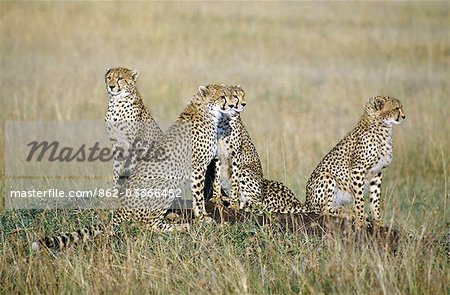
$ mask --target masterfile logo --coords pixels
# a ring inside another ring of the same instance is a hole
[[[168,207],[175,198],[190,198],[190,145],[189,132],[179,133],[176,129],[191,130],[185,126],[173,125],[163,137],[156,140],[142,136],[134,130],[145,130],[145,124],[139,122],[139,129],[131,122],[112,122],[105,125],[105,121],[77,121],[65,122],[36,121],[32,122],[5,122],[5,184],[6,189],[5,198],[6,207],[11,209],[24,208],[81,208],[113,208],[122,204],[117,200],[124,197],[133,198],[145,198],[147,208],[157,209],[161,206]],[[128,178],[136,165],[151,177],[137,185],[127,186]],[[113,184],[113,173],[120,174],[122,190]],[[173,149],[175,142],[177,148]]]

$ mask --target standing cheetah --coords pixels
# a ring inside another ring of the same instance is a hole
[[[380,209],[380,190],[382,178],[382,170],[389,165],[392,159],[392,126],[399,124],[406,118],[400,101],[394,98],[386,96],[374,96],[365,106],[363,114],[354,130],[349,133],[325,156],[312,173],[307,183],[306,190],[306,206],[308,210],[327,213],[331,215],[343,215],[342,205],[348,204],[354,201],[354,211],[356,220],[360,225],[364,223],[364,190],[368,189],[370,197],[370,209],[375,221],[381,224]]]
[[[228,115],[223,115],[219,121],[218,130],[218,156],[219,162],[216,166],[214,189],[214,200],[221,196],[221,188],[229,196],[230,206],[234,208],[245,208],[251,210],[263,210],[271,212],[285,213],[290,212],[301,212],[304,208],[289,188],[280,182],[269,180],[264,178],[261,162],[255,146],[239,115],[240,109],[236,112]],[[244,99],[245,93],[238,85],[232,88],[234,98],[238,100],[243,107],[246,103]]]

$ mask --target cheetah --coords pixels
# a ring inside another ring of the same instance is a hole
[[[106,128],[112,144],[112,149],[114,154],[113,161],[113,186],[117,191],[123,181],[131,172],[136,164],[137,158],[134,153],[140,148],[145,148],[144,144],[156,142],[162,138],[163,133],[144,104],[140,94],[136,86],[139,71],[135,69],[130,69],[123,67],[107,68],[104,79],[106,88],[109,99],[107,110],[105,116]],[[52,238],[46,237],[40,242],[50,247],[58,247],[63,248],[67,244],[81,240],[91,239],[102,233],[105,229],[104,225],[100,224],[94,224],[71,233],[64,233]],[[33,247],[37,248],[39,244],[35,243]],[[128,151],[128,155],[124,154]]]
[[[240,111],[238,108],[234,113],[222,116],[219,121],[218,130],[218,153],[217,157],[219,162],[216,166],[213,194],[214,196],[213,201],[228,198],[220,198],[222,189],[229,198],[229,206],[233,208],[245,209],[252,211],[259,211],[263,210],[268,212],[287,213],[301,212],[304,208],[291,190],[282,183],[264,178],[261,162],[257,151],[248,131],[245,127],[240,116]],[[240,86],[234,86],[232,95],[245,106],[244,93]]]
[[[100,225],[92,225],[71,233],[66,233],[50,238],[45,238],[39,242],[33,243],[32,248],[39,249],[39,244],[43,244],[50,248],[65,248],[71,244],[94,238],[105,232],[112,233],[112,229],[126,220],[144,223],[150,229],[162,232],[169,232],[175,229],[188,229],[188,224],[168,224],[163,221],[164,216],[175,197],[174,191],[178,190],[184,181],[190,180],[193,199],[194,214],[200,222],[207,218],[203,196],[205,173],[208,165],[216,153],[217,145],[216,131],[218,122],[222,114],[232,113],[237,107],[238,101],[232,98],[228,85],[215,85],[200,86],[200,87],[180,116],[157,143],[150,156],[144,160],[138,162],[119,190],[120,207],[114,212],[111,224],[107,227]],[[161,192],[156,194],[156,190]]]
[[[234,113],[237,109],[241,109],[245,106],[239,106],[239,101],[231,95],[230,86],[213,84],[206,86],[200,86],[190,103],[179,116],[175,123],[169,129],[159,143],[156,150],[160,154],[153,160],[139,162],[121,189],[122,192],[135,191],[142,187],[164,190],[175,190],[179,188],[182,182],[190,181],[193,203],[193,212],[198,221],[204,221],[208,215],[205,208],[204,191],[204,184],[207,167],[216,153],[217,147],[217,125],[222,116]],[[128,220],[130,215],[134,215],[135,219],[141,220],[145,219],[152,227],[162,231],[171,231],[174,225],[163,223],[162,218],[173,200],[173,196],[147,199],[138,196],[133,198],[126,198],[127,205],[114,216],[113,224],[118,225],[124,220]],[[134,209],[139,206],[139,210]]]
[[[129,175],[136,165],[139,153],[144,154],[148,152],[148,148],[153,146],[164,134],[144,104],[136,85],[137,78],[139,74],[138,70],[119,67],[115,68],[107,69],[105,76],[106,89],[109,96],[109,101],[107,110],[105,116],[105,120],[109,136],[113,146],[112,149],[114,154],[113,185],[117,190],[125,178]]]
[[[312,173],[306,185],[306,199],[305,206],[310,211],[328,214],[333,216],[346,215],[342,206],[354,202],[354,208],[352,216],[360,226],[365,224],[364,203],[364,191],[369,190],[370,210],[375,222],[381,224],[380,207],[380,201],[382,174],[383,169],[389,165],[392,159],[392,126],[401,123],[406,118],[401,102],[393,97],[385,96],[376,96],[371,98],[365,106],[363,113],[356,127],[341,140],[321,161]]]

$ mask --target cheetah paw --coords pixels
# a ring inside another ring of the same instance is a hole
[[[210,200],[210,202],[216,205],[223,205],[224,202],[229,202],[229,198],[225,196],[221,195],[223,196],[212,197]]]
[[[175,221],[180,219],[182,217],[179,214],[171,212],[172,213],[167,214],[165,217],[166,220],[170,222],[175,222]]]
[[[372,222],[372,226],[377,227],[384,227],[385,225],[385,223],[381,220],[373,220]]]
[[[185,232],[185,231],[189,231],[190,229],[190,224],[186,223],[184,224],[178,224],[173,227],[178,231]]]
[[[230,209],[239,210],[240,208],[239,204],[232,204],[227,207]]]
[[[217,196],[213,196],[210,200],[211,203],[218,204],[222,203],[222,198]]]
[[[209,216],[205,216],[203,219],[203,223],[209,224],[213,224],[216,223],[214,219],[213,218]]]
[[[198,216],[195,220],[195,222],[199,224],[214,224],[215,222],[215,220],[213,218],[206,214]]]
[[[369,222],[368,224],[367,220],[363,219],[364,220],[358,219],[356,219],[355,223],[358,228],[363,229],[367,228],[369,226]]]

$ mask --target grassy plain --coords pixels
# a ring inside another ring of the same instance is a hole
[[[449,262],[441,243],[424,243],[423,236],[443,237],[449,234],[450,89],[449,84],[450,47],[449,2],[297,3],[140,3],[95,2],[31,3],[1,2],[0,7],[0,80],[1,120],[69,120],[102,119],[107,102],[103,79],[105,68],[124,65],[141,71],[138,84],[145,102],[157,120],[166,123],[173,121],[199,85],[211,83],[239,84],[246,90],[248,106],[242,115],[260,154],[267,177],[283,181],[303,200],[307,178],[320,159],[356,124],[364,104],[372,95],[385,94],[399,98],[404,104],[407,120],[394,130],[394,160],[385,173],[382,192],[384,203],[383,220],[416,237],[401,245],[402,255],[394,256],[371,245],[357,247],[339,240],[284,234],[246,224],[221,228],[213,226],[196,227],[188,234],[159,235],[138,231],[125,231],[124,242],[97,243],[86,249],[72,249],[57,256],[29,253],[28,246],[33,237],[53,233],[61,229],[74,229],[97,217],[93,212],[1,211],[0,254],[0,293],[101,293],[112,290],[121,293],[270,294],[298,293],[421,294],[449,294],[450,282]],[[3,146],[0,159],[4,163]]]

